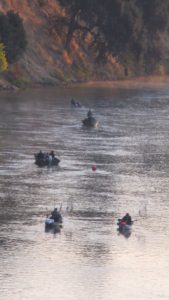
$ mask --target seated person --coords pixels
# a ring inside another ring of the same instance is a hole
[[[51,217],[49,218],[54,219],[55,222],[59,222],[62,223],[62,217],[60,213],[60,211],[59,213],[56,207],[52,212],[51,215]]]
[[[55,156],[54,151],[51,151],[50,154],[52,156],[52,160]]]
[[[121,222],[125,222],[127,225],[131,225],[132,224],[132,220],[130,215],[128,214],[130,213],[126,213],[126,214],[121,220]]]
[[[81,106],[82,105],[78,102],[76,102],[76,106],[80,108]]]
[[[76,104],[74,99],[72,97],[71,102],[71,104],[74,105]]]
[[[37,156],[38,159],[41,160],[44,158],[44,155],[41,150],[40,150]]]
[[[90,109],[87,114],[88,118],[91,118],[93,114],[92,113]]]

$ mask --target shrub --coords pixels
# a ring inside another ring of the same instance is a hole
[[[8,66],[8,64],[5,51],[4,48],[4,46],[1,42],[0,44],[0,70],[3,71],[7,70]]]
[[[26,49],[27,44],[25,31],[24,29],[22,20],[17,13],[12,12],[14,11],[10,11],[5,15],[1,13],[0,18],[0,42],[2,42],[5,46],[5,48],[7,59],[9,63],[13,63],[17,61],[22,55]]]

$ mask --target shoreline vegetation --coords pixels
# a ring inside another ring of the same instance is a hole
[[[33,88],[50,87],[48,86],[55,87],[67,87],[98,88],[122,88],[126,89],[137,88],[157,88],[169,86],[169,76],[143,76],[145,77],[131,78],[133,79],[115,80],[97,81],[79,82],[66,84],[61,82],[55,85],[52,85],[48,83],[32,83],[27,85],[23,87],[19,87],[14,85],[3,79],[0,79],[0,91],[15,91],[30,88],[35,89]]]
[[[169,76],[145,76],[144,77],[140,77],[131,79],[118,80],[106,81],[92,81],[84,83],[81,83],[77,84],[78,86],[85,87],[89,87],[108,88],[132,88],[159,88],[164,86],[169,86]]]
[[[22,0],[22,6],[20,0],[3,0],[0,6],[1,13],[0,18],[0,90],[23,90],[29,88],[52,87],[89,86],[120,88],[129,88],[144,86],[158,86],[168,84],[169,68],[169,19],[167,14],[168,8],[168,1],[154,3],[153,1],[127,1],[123,0],[101,1],[86,1],[36,0],[30,1]]]
[[[14,85],[3,79],[0,79],[0,91],[14,91],[20,89],[18,87]]]

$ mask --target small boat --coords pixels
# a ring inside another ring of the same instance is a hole
[[[77,108],[81,108],[82,106],[79,102],[75,101],[72,97],[71,102],[71,106]]]
[[[49,167],[52,166],[57,166],[59,164],[60,160],[53,154],[52,155],[47,153],[42,153],[40,150],[40,152],[34,155],[35,159],[35,164],[40,167],[49,166]]]
[[[45,232],[51,231],[51,230],[55,232],[59,232],[62,227],[62,221],[55,222],[54,219],[48,218],[46,218],[45,223]]]
[[[133,222],[132,220],[131,224],[127,224],[127,222],[123,221],[120,219],[119,219],[117,224],[118,226],[117,230],[118,230],[121,235],[122,233],[125,237],[129,237],[131,234],[132,226]]]
[[[94,117],[90,117],[88,118],[84,118],[86,119],[82,120],[83,125],[87,127],[97,127],[98,126],[98,122]]]
[[[119,232],[120,231],[127,231],[131,230],[132,226],[132,224],[130,225],[125,222],[120,222],[118,225]]]
[[[61,227],[62,227],[63,219],[61,213],[57,210],[59,209],[55,208],[54,209],[51,213],[51,215],[46,218],[45,223],[45,231],[48,231],[53,230],[55,232],[59,232]]]
[[[90,109],[87,114],[87,119],[86,117],[83,121],[82,119],[82,122],[85,127],[97,127],[98,126],[98,122],[93,116],[93,114]]]

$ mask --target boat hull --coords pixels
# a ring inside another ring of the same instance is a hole
[[[45,220],[45,231],[47,232],[52,230],[53,231],[60,231],[60,230],[62,227],[62,222],[56,222],[52,219],[48,218]]]
[[[98,121],[93,117],[89,117],[91,118],[87,118],[83,120],[82,119],[83,126],[88,127],[97,127],[98,125]]]
[[[50,161],[47,159],[39,159],[37,156],[37,154],[35,154],[35,164],[40,167],[49,166],[47,167],[53,166],[57,166],[59,164],[60,160],[57,158],[56,157],[54,158]]]
[[[118,230],[123,232],[126,231],[131,231],[132,227],[132,225],[124,224],[119,224]]]
[[[123,235],[127,238],[131,235],[132,228],[132,224],[129,224],[131,225],[124,223],[126,222],[119,222],[117,223],[118,227],[117,229],[119,233]]]

